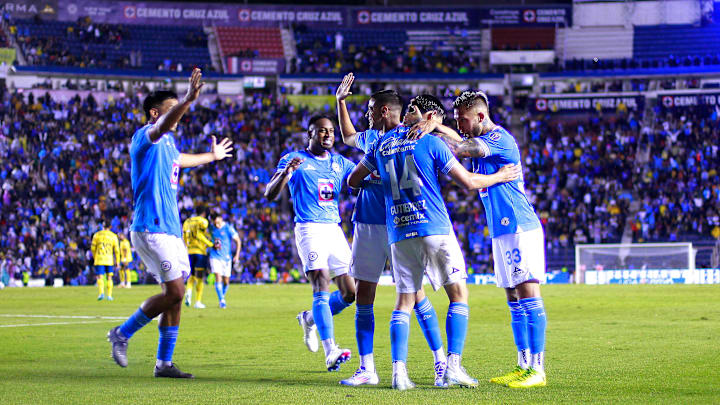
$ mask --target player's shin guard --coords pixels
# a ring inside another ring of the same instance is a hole
[[[356,338],[358,346],[358,351],[361,356],[373,353],[375,320],[374,317],[373,306],[372,304],[370,305],[357,305],[356,308],[355,324],[356,330]]]
[[[97,286],[99,291],[99,295],[103,295],[104,294],[104,290],[105,284],[104,276],[100,276],[97,280]]]
[[[322,341],[329,339],[334,339],[334,335],[332,315],[328,301],[330,296],[329,292],[320,291],[313,294],[313,299],[312,312],[314,321],[317,327],[318,333]]]
[[[404,363],[407,363],[409,330],[409,320],[410,314],[399,310],[394,310],[392,313],[390,324],[391,350],[393,362],[400,361]]]
[[[347,302],[342,298],[342,294],[339,290],[334,292],[330,295],[329,302],[330,309],[333,316],[338,314],[346,308],[352,304]]]
[[[224,300],[223,287],[221,282],[216,282],[215,285],[216,292],[218,297],[218,301],[221,302]]]
[[[546,324],[546,315],[543,301],[541,297],[533,297],[531,298],[521,299],[520,302],[527,315],[528,321],[529,343],[532,358],[530,366],[537,371],[544,371],[544,352]]]
[[[158,363],[162,362],[161,366],[170,366],[172,363],[172,358],[178,334],[179,328],[178,326],[159,326],[159,338],[157,354],[157,359]]]
[[[223,284],[223,296],[224,298],[227,294],[227,293],[229,286],[229,281],[228,284]]]
[[[522,306],[519,302],[508,302],[511,315],[511,325],[515,342],[518,352],[518,366],[526,370],[529,366],[530,359],[528,323],[528,319]]]
[[[128,287],[132,286],[131,285],[131,270],[127,269],[129,270],[125,270],[125,285]]]
[[[113,280],[113,273],[108,273],[107,276],[107,283],[106,287],[107,291],[107,297],[111,298],[112,296],[114,283]]]
[[[421,302],[416,304],[414,308],[418,322],[431,350],[434,352],[442,348],[442,337],[440,332],[438,320],[436,312],[433,306],[426,296]]]
[[[451,302],[448,310],[446,322],[446,331],[448,343],[448,353],[461,356],[464,348],[467,332],[469,313],[469,308],[467,304],[456,302]]]
[[[195,283],[196,298],[196,302],[202,302],[202,298],[204,289],[204,283],[202,279],[197,277],[195,279],[196,285]]]
[[[125,338],[130,339],[134,334],[136,332],[143,327],[153,319],[150,318],[139,308],[136,312],[121,325],[119,329],[120,332]]]

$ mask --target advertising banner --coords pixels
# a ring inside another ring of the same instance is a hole
[[[282,73],[284,68],[284,60],[280,59],[251,59],[235,57],[228,57],[227,64],[228,73],[235,74],[267,74],[274,75]]]
[[[596,271],[594,270],[585,272],[585,283],[588,284],[716,284],[720,283],[720,269],[698,269],[694,270],[680,269],[666,269],[664,270],[612,270]]]
[[[712,93],[681,93],[665,94],[659,93],[657,97],[658,104],[662,107],[668,109],[701,106],[705,105],[708,106],[720,106],[720,92],[714,92]]]
[[[645,97],[641,95],[629,96],[597,95],[588,95],[586,96],[559,96],[531,98],[529,107],[532,113],[556,113],[560,114],[577,113],[584,113],[596,111],[599,105],[603,112],[608,112],[616,111],[623,104],[628,111],[636,111],[644,108],[645,102]]]

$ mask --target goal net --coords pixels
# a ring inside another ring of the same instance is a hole
[[[685,279],[693,277],[695,268],[694,251],[691,243],[643,243],[641,244],[598,244],[576,245],[575,259],[576,265],[575,282],[591,284],[628,283],[662,283],[664,279],[670,281],[681,277]]]

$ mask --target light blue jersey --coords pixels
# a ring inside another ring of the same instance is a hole
[[[388,132],[372,146],[370,151],[360,163],[371,171],[377,170],[382,180],[386,211],[386,222],[390,244],[406,239],[434,235],[446,235],[451,232],[452,226],[447,210],[444,204],[438,179],[438,172],[446,174],[458,163],[446,144],[441,140],[433,136],[426,136],[416,141],[405,139],[410,128],[399,127]]]
[[[385,209],[385,203],[381,180],[377,171],[373,171],[364,181],[363,186],[357,199],[352,219],[353,222],[368,224],[378,224],[382,225],[386,224]],[[356,134],[356,145],[367,154],[373,144],[380,136],[381,131],[370,129]]]
[[[491,238],[506,234],[511,234],[535,229],[541,226],[537,216],[525,193],[523,177],[506,183],[499,183],[491,187],[479,189],[479,193],[485,208],[486,216]],[[472,158],[472,168],[475,173],[484,174],[493,174],[506,164],[520,164],[520,153],[515,139],[504,128],[499,127],[477,138],[485,153],[485,158]]]
[[[212,259],[218,259],[226,261],[230,261],[232,259],[231,252],[231,242],[234,237],[238,235],[235,229],[230,224],[226,223],[222,227],[218,228],[212,225],[209,228],[211,239],[214,245],[209,251],[209,257]]]
[[[134,205],[134,212],[131,231],[140,232],[163,233],[182,237],[182,230],[177,202],[177,190],[180,171],[179,153],[171,133],[164,134],[154,143],[149,139],[148,130],[153,126],[149,124],[139,129],[133,136],[130,147],[131,163],[131,176]]]
[[[340,194],[346,179],[355,167],[355,164],[340,155],[332,154],[326,158],[320,158],[307,151],[296,151],[283,156],[278,164],[277,171],[282,171],[293,158],[297,157],[305,160],[292,175],[288,184],[295,211],[295,223],[341,223],[338,206]]]

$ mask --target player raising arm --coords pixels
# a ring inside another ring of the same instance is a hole
[[[147,299],[126,322],[108,331],[108,339],[112,344],[112,357],[120,367],[127,367],[127,342],[137,331],[160,314],[159,329],[160,335],[154,377],[193,378],[192,374],[182,372],[171,362],[178,334],[182,301],[185,290],[184,279],[191,273],[187,250],[183,242],[177,199],[178,182],[181,168],[192,167],[229,157],[232,143],[228,138],[218,144],[212,137],[211,152],[198,154],[181,154],[176,147],[172,132],[176,130],[179,120],[197,98],[203,86],[201,70],[196,68],[192,71],[186,96],[179,102],[176,93],[169,91],[152,91],[144,100],[143,107],[148,123],[133,134],[130,149],[134,209],[131,236],[132,243],[149,272],[162,284],[162,292]]]

